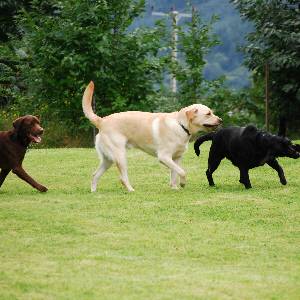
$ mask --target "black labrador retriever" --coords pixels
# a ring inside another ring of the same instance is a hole
[[[266,163],[271,167],[277,171],[280,181],[284,186],[287,182],[283,170],[276,159],[278,157],[288,157],[296,159],[300,157],[300,145],[295,145],[287,138],[283,136],[273,135],[269,133],[258,130],[253,124],[246,127],[234,127],[222,128],[216,132],[212,132],[198,138],[194,144],[194,149],[197,156],[200,154],[200,145],[205,141],[212,140],[212,144],[210,149],[208,161],[208,167],[206,174],[210,186],[214,186],[212,174],[218,167],[222,159],[227,158],[240,170],[240,181],[247,189],[251,187],[248,171],[253,168],[264,165]]]

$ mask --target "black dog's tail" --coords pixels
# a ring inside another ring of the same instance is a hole
[[[210,132],[212,133],[209,133],[203,136],[201,136],[195,141],[194,146],[194,150],[197,156],[201,155],[200,154],[200,146],[203,142],[207,141],[212,140],[215,134],[215,132]]]

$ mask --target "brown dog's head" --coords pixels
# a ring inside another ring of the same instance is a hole
[[[15,120],[13,123],[15,134],[22,144],[28,146],[31,142],[36,143],[40,143],[42,139],[41,138],[42,135],[44,130],[43,129],[40,125],[40,121],[39,117],[34,116],[30,115],[26,115]]]
[[[185,108],[185,113],[188,120],[190,133],[194,134],[200,131],[211,131],[215,129],[222,123],[222,119],[215,115],[214,114],[210,108],[204,105],[200,104],[195,104]]]

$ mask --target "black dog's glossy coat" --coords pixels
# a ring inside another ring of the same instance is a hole
[[[299,145],[293,145],[290,140],[282,136],[273,135],[269,133],[258,130],[255,126],[250,125],[246,127],[230,127],[221,129],[216,132],[213,132],[205,135],[198,138],[194,144],[195,153],[199,156],[200,152],[199,146],[205,141],[212,140],[212,144],[210,149],[208,161],[208,168],[206,172],[207,178],[210,186],[214,185],[212,174],[218,167],[222,159],[227,158],[240,170],[240,183],[244,184],[246,188],[251,188],[248,170],[263,165],[266,163],[271,167],[277,171],[280,181],[283,185],[287,184],[283,170],[276,159],[278,157],[282,157],[299,158]]]

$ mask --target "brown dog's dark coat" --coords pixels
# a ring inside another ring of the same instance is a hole
[[[26,115],[15,120],[13,124],[13,129],[9,131],[0,131],[0,170],[1,168],[0,177],[0,188],[10,171],[11,171],[19,177],[41,192],[46,192],[48,188],[38,183],[32,178],[28,175],[22,167],[22,164],[27,148],[31,142],[38,143],[41,141],[41,136],[43,132],[43,128],[40,126],[40,122],[38,118],[30,115]]]

